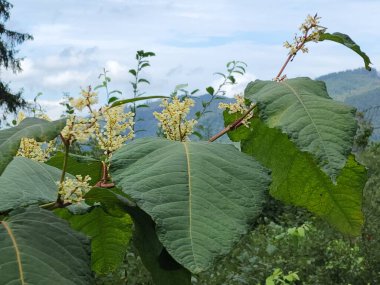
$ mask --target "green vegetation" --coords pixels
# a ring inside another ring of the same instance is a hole
[[[111,97],[117,90],[111,91],[106,69],[100,76],[102,83],[95,88],[106,91],[107,104],[97,109],[98,95],[90,86],[77,98],[67,98],[67,118],[56,121],[20,117],[13,128],[0,130],[0,284],[136,284],[172,285],[263,284],[377,284],[380,280],[379,233],[379,146],[374,144],[366,148],[366,124],[356,121],[356,109],[330,98],[325,83],[305,78],[287,79],[284,70],[300,51],[307,52],[306,43],[329,40],[345,45],[361,56],[368,70],[370,59],[347,35],[339,33],[329,34],[319,23],[319,16],[307,16],[300,28],[301,35],[284,44],[290,50],[287,58],[273,81],[256,81],[248,84],[243,95],[222,105],[225,128],[213,135],[212,126],[195,129],[196,120],[207,119],[208,110],[223,92],[224,85],[236,83],[235,74],[245,74],[246,65],[238,60],[227,63],[227,74],[217,73],[226,80],[217,88],[207,87],[208,99],[201,102],[201,111],[189,112],[195,103],[190,97],[198,91],[188,92],[183,84],[162,100],[162,111],[153,113],[161,127],[161,138],[134,138],[137,129],[134,122],[140,101],[158,97],[152,96],[143,97],[138,84],[150,84],[138,73],[150,64],[146,59],[155,53],[140,51],[136,53],[137,68],[129,71],[134,77],[132,99]],[[214,142],[226,134],[234,144]],[[85,109],[90,113],[82,118],[76,113]],[[195,134],[200,140],[210,136],[209,141],[190,140]],[[89,149],[84,153],[80,148],[88,143]],[[126,103],[131,112],[125,112]]]

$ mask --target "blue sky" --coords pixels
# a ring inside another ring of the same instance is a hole
[[[291,39],[306,16],[317,12],[322,17],[321,24],[327,27],[329,32],[341,32],[349,34],[370,57],[375,68],[380,68],[380,34],[378,18],[380,14],[380,1],[312,1],[292,1],[204,0],[184,0],[180,1],[160,0],[17,0],[9,0],[14,6],[7,27],[34,35],[34,40],[19,46],[20,56],[25,57],[22,73],[15,75],[2,71],[1,77],[11,82],[14,89],[23,87],[26,99],[31,99],[39,92],[44,92],[41,100],[51,115],[58,114],[58,102],[62,97],[63,92],[68,92],[73,96],[78,96],[81,87],[99,84],[98,76],[104,66],[110,72],[111,88],[121,90],[126,98],[131,96],[129,69],[135,66],[134,57],[136,50],[154,51],[158,55],[151,59],[151,66],[144,75],[151,81],[151,85],[144,88],[148,95],[169,94],[177,84],[188,83],[191,90],[218,84],[218,78],[213,72],[224,72],[226,62],[234,59],[248,63],[247,75],[239,80],[241,84],[229,89],[229,96],[239,91],[250,81],[256,79],[273,79],[286,57],[287,52],[282,46],[283,42]],[[362,67],[362,60],[351,51],[337,44],[323,42],[309,45],[310,53],[297,56],[295,60],[286,70],[288,77],[305,76],[314,77],[332,72]]]

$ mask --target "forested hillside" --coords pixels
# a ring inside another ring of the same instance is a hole
[[[372,121],[374,128],[374,133],[372,137],[373,140],[380,140],[380,77],[378,72],[374,69],[370,72],[369,72],[363,68],[328,74],[317,78],[317,80],[321,80],[325,82],[330,96],[337,100],[341,101],[354,106],[360,111],[365,112],[365,118]]]

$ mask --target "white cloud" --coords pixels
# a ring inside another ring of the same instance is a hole
[[[90,78],[90,74],[86,72],[74,71],[65,71],[56,74],[45,76],[42,81],[45,86],[50,87],[64,87],[68,85],[82,85],[87,83],[90,81],[89,76]]]
[[[41,107],[44,112],[50,119],[55,120],[59,119],[61,115],[65,110],[65,108],[61,105],[59,104],[63,101],[62,100],[58,100],[54,101],[50,100],[38,100],[38,103]],[[31,101],[29,102],[32,104],[35,102]]]
[[[113,81],[114,80],[125,80],[126,75],[128,72],[128,68],[124,65],[119,62],[120,61],[112,60],[108,60],[105,65],[105,69],[109,72],[109,74]]]
[[[254,81],[258,78],[256,76],[250,73],[246,73],[242,76],[235,76],[237,83],[238,84],[229,85],[225,85],[222,90],[226,91],[226,96],[229,97],[233,97],[234,95],[243,93],[248,83],[252,82],[250,81]],[[212,85],[214,89],[218,87],[219,85],[223,83],[224,78],[220,78],[218,79],[213,81]]]
[[[286,51],[282,47],[282,42],[291,39],[294,33],[307,14],[317,12],[322,18],[322,24],[328,27],[331,32],[338,31],[348,33],[371,58],[375,67],[380,67],[380,33],[374,21],[378,16],[380,9],[380,1],[339,1],[315,0],[306,1],[297,0],[285,2],[272,0],[262,1],[238,0],[234,2],[223,0],[186,0],[182,1],[160,0],[100,0],[86,1],[34,0],[33,4],[23,0],[12,0],[15,6],[10,20],[17,19],[17,27],[34,35],[35,41],[20,46],[20,54],[27,57],[23,74],[10,77],[17,87],[25,87],[25,94],[34,94],[41,91],[50,99],[55,99],[65,90],[77,95],[80,86],[99,83],[98,75],[102,72],[102,68],[106,67],[112,80],[110,89],[118,89],[128,95],[130,77],[128,70],[135,67],[134,51],[142,49],[156,52],[157,56],[149,59],[152,66],[144,70],[144,77],[151,81],[151,85],[141,87],[150,94],[167,94],[179,83],[189,83],[189,89],[200,88],[204,93],[204,88],[214,82],[213,72],[224,72],[226,62],[232,60],[242,60],[248,64],[247,71],[261,79],[272,79],[276,75],[286,56]],[[285,71],[289,77],[301,75],[315,77],[325,73],[363,66],[361,59],[351,51],[342,47],[323,43],[310,47],[310,54],[297,56]],[[349,14],[351,21],[346,21]]]

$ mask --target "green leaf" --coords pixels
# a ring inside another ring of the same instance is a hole
[[[111,174],[116,184],[136,202],[138,206],[152,217],[156,224],[157,234],[160,240],[171,256],[193,273],[198,273],[210,267],[217,256],[228,253],[235,242],[247,231],[249,223],[253,221],[261,211],[264,200],[264,194],[270,182],[270,178],[267,170],[259,165],[254,159],[240,152],[233,145],[201,142],[178,142],[161,139],[140,139],[134,141],[115,152],[111,164]]]
[[[132,222],[129,215],[125,214],[121,217],[117,217],[109,215],[100,207],[96,207],[89,212],[83,215],[72,215],[67,209],[59,209],[56,213],[58,216],[68,221],[72,228],[85,234],[91,238],[91,256],[92,270],[100,275],[104,275],[114,271],[119,268],[123,261],[132,233]]]
[[[49,141],[57,137],[66,124],[66,119],[63,119],[51,122],[42,119],[34,118],[25,118],[18,126],[8,129],[0,130],[0,174],[2,173],[8,164],[13,158],[16,154],[19,148],[20,142],[22,138],[33,138],[38,141]]]
[[[150,64],[146,62],[144,63],[140,66],[140,70],[146,67],[149,67],[150,65]]]
[[[232,76],[228,76],[228,78],[233,85],[234,83],[235,85],[236,81],[235,77],[231,75]]]
[[[135,229],[133,236],[133,242],[138,251],[144,265],[150,272],[155,285],[191,285],[191,273],[175,261],[166,250],[159,240],[155,231],[155,225],[151,217],[140,209],[136,207],[130,209],[131,216],[133,217]]]
[[[244,139],[248,138],[251,134],[252,130],[253,132],[252,125],[248,128],[243,125],[235,129],[228,132],[228,135],[230,139],[234,142],[239,142]],[[225,127],[233,123],[242,117],[242,113],[237,113],[229,114],[229,110],[225,110],[224,112],[223,110],[224,123]]]
[[[236,70],[234,71],[233,72],[233,73],[237,73],[238,74],[243,75],[245,74],[241,71]]]
[[[17,207],[21,207],[33,204],[42,204],[52,202],[57,199],[58,189],[56,182],[60,181],[61,171],[54,167],[41,163],[22,157],[15,157],[0,176],[0,212],[8,211]]]
[[[257,102],[260,112],[260,116],[269,127],[274,128],[278,128],[290,138],[297,146],[301,150],[311,153],[315,158],[318,164],[322,169],[326,173],[334,180],[344,166],[348,155],[351,151],[354,136],[356,132],[355,109],[333,100],[329,97],[324,83],[320,81],[315,81],[308,78],[296,78],[280,82],[255,80],[257,81],[249,83],[245,91],[245,97],[252,101]]]
[[[355,43],[348,35],[341,33],[337,32],[332,34],[328,33],[324,33],[320,34],[319,39],[319,41],[329,40],[332,41],[339,43],[347,47],[355,52],[360,56],[361,56],[364,62],[365,66],[365,68],[369,71],[371,71],[371,67],[368,65],[372,64],[368,56],[363,52],[361,50],[360,46]]]
[[[113,102],[118,100],[119,98],[114,96],[114,97],[109,98],[108,103],[109,104]]]
[[[112,94],[116,93],[120,95],[122,95],[122,92],[119,90],[115,90],[111,91],[108,95],[112,95]]]
[[[29,207],[29,208],[11,212],[11,216],[0,222],[0,284],[43,284],[88,285],[93,284],[92,273],[90,267],[90,253],[89,242],[86,237],[72,230],[67,223],[50,212],[36,207]]]
[[[130,69],[129,72],[130,73],[134,76],[138,75],[137,74],[136,70],[132,69]]]
[[[241,66],[237,65],[239,66],[236,66],[236,69],[240,69],[243,74],[246,72],[245,68]],[[236,72],[236,71],[235,70],[235,72]]]
[[[199,91],[199,89],[196,89],[194,90],[189,94],[193,95]]]
[[[273,181],[270,188],[270,194],[277,199],[290,204],[307,208],[308,210],[325,219],[336,228],[343,233],[351,235],[359,235],[363,222],[363,215],[361,211],[362,197],[362,192],[367,178],[365,168],[357,163],[353,156],[349,156],[347,161],[336,181],[336,186],[329,178],[316,164],[314,160],[310,154],[302,152],[289,140],[287,136],[276,129],[269,128],[258,119],[254,119],[252,127],[253,131],[250,137],[242,140],[241,145],[242,151],[251,155],[266,167],[272,170],[272,177]]]
[[[142,105],[137,105],[136,108],[149,108],[149,105],[145,104],[140,104]]]
[[[71,174],[75,176],[76,175],[82,175],[82,177],[88,175],[92,178],[89,182],[90,185],[94,185],[101,179],[102,173],[102,165],[101,161],[88,157],[70,154],[68,158],[66,171]],[[45,163],[52,166],[62,170],[64,158],[64,153],[59,152]]]
[[[129,103],[132,103],[138,101],[153,99],[157,99],[168,98],[167,96],[148,96],[144,97],[135,98],[120,100],[115,102],[110,106],[113,107],[114,107]]]
[[[138,83],[145,83],[149,84],[151,83],[147,80],[142,78],[138,80]]]
[[[94,87],[94,90],[98,90],[97,89],[105,87],[103,84],[102,85],[98,85]],[[67,104],[66,103],[66,105],[67,105]]]
[[[219,75],[223,77],[225,79],[226,79],[226,75],[220,72],[217,72],[213,74],[218,75]]]
[[[153,52],[144,52],[143,55],[143,57],[148,57],[155,56],[155,53]]]
[[[214,95],[214,91],[215,92],[213,87],[210,86],[206,88],[206,91],[209,93],[207,94]]]
[[[88,205],[94,205],[100,203],[104,211],[108,214],[117,217],[123,217],[125,214],[123,203],[115,195],[120,195],[125,196],[125,194],[120,190],[116,188],[109,189],[101,188],[92,188],[85,196],[85,200]]]

